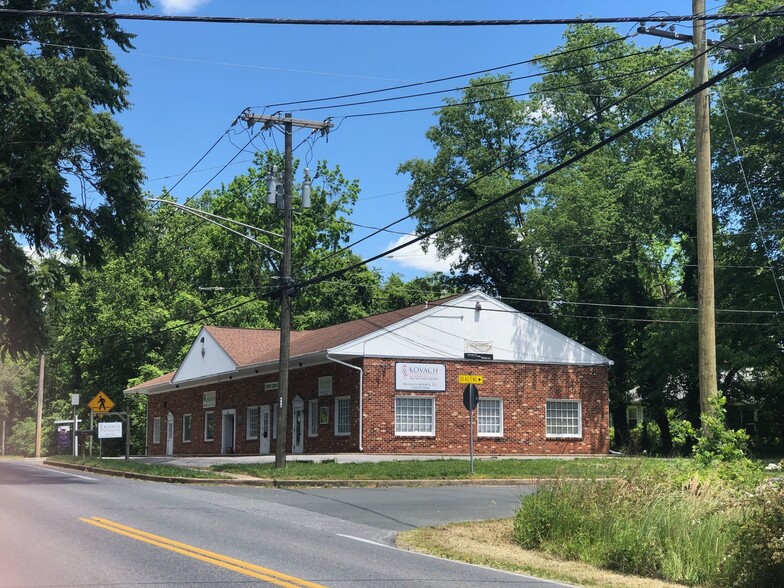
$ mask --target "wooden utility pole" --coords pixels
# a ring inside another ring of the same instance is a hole
[[[42,423],[43,401],[44,386],[45,366],[45,355],[43,352],[40,354],[39,377],[37,399],[36,424],[35,451],[35,458],[41,458],[42,436]]]
[[[716,354],[715,312],[714,289],[714,263],[712,217],[712,195],[709,91],[704,90],[695,97],[696,180],[697,251],[698,273],[698,353],[700,404],[701,414],[708,414],[711,409],[709,400],[718,393]],[[706,48],[705,21],[693,20],[693,36],[695,60],[694,65],[694,81],[696,87],[702,84],[708,79],[708,70]],[[705,0],[692,0],[693,15],[705,14]]]
[[[292,137],[293,127],[308,128],[326,133],[334,124],[328,121],[313,121],[294,119],[290,113],[283,116],[255,115],[246,111],[241,117],[247,124],[262,123],[267,128],[282,124],[284,132],[284,158],[282,206],[284,241],[280,280],[280,344],[278,378],[278,402],[276,452],[275,468],[283,468],[286,464],[286,451],[288,443],[288,389],[291,321],[290,292],[293,286],[291,253],[292,249],[292,208],[293,160]]]

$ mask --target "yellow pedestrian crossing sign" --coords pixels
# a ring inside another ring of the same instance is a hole
[[[115,405],[113,401],[103,392],[99,392],[88,404],[88,407],[97,413],[102,413],[109,412]]]

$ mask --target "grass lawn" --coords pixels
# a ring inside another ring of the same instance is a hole
[[[688,469],[690,460],[677,459],[629,458],[579,458],[575,459],[489,459],[475,460],[474,475],[470,473],[468,460],[389,461],[374,463],[361,463],[305,462],[289,461],[284,469],[276,469],[273,464],[224,464],[212,466],[212,470],[265,478],[320,480],[380,480],[459,479],[463,480],[573,477],[580,478],[601,478]]]
[[[105,459],[59,455],[46,458],[46,463],[54,464],[61,463],[83,465],[113,471],[128,472],[165,477],[199,478],[206,479],[227,479],[227,477],[214,472],[197,469],[166,465],[149,464],[131,460],[127,461],[120,459]]]

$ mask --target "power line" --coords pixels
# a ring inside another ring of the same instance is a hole
[[[289,107],[301,104],[337,100],[369,95],[432,84],[483,74],[528,64],[536,63],[542,60],[561,56],[624,41],[639,34],[635,32],[609,41],[604,41],[556,53],[540,58],[531,58],[521,61],[485,69],[423,81],[410,83],[378,89],[320,98],[299,100],[268,105],[264,108]]]
[[[769,265],[765,268],[770,270],[781,307],[784,311],[784,301],[775,271],[771,262],[772,258],[763,232],[758,214],[757,207],[754,201],[742,158],[728,114],[726,109],[721,91],[717,87],[717,93],[721,103],[736,155],[746,189],[747,197],[751,207],[759,235],[759,239],[766,257],[769,261]]]
[[[485,82],[476,83],[472,85],[418,93],[339,104],[330,104],[323,106],[316,106],[298,109],[297,112],[340,108],[388,102],[441,94],[508,83],[528,79],[541,77],[543,73],[533,73]],[[571,66],[560,69],[547,71],[546,74],[552,74],[563,73],[597,65],[613,62],[653,53],[657,53],[662,49],[654,48],[599,60]],[[658,66],[654,66],[643,71],[653,71]],[[643,72],[628,72],[622,75],[630,75]]]
[[[661,107],[617,131],[599,142],[554,166],[544,172],[499,196],[435,228],[422,233],[418,238],[405,242],[377,255],[351,265],[343,270],[337,270],[316,278],[311,278],[298,286],[303,287],[342,275],[351,270],[381,258],[420,241],[486,210],[529,188],[561,170],[584,158],[654,119],[678,105],[733,74],[748,66],[756,66],[768,57],[765,51],[770,49],[767,43],[747,57],[710,78],[705,82],[685,93]],[[632,95],[663,79],[678,69],[676,68],[635,90]],[[625,99],[624,98],[604,108],[612,108]],[[710,48],[697,55],[692,60],[709,52]]]
[[[490,170],[477,176],[445,194],[429,204],[433,205],[444,201],[458,192],[495,173],[525,156],[565,135],[604,112],[615,107],[628,99],[645,90],[679,70],[686,64],[694,62],[695,56],[688,60],[676,63],[669,71],[637,88],[628,94],[608,104],[588,115],[581,120],[563,129],[553,136],[538,143],[496,166]],[[424,208],[419,207],[405,216],[389,223],[379,230],[356,241],[333,254],[335,255],[370,238],[411,217]],[[441,229],[436,229],[428,234],[390,250],[367,261],[369,262],[378,259],[436,233]],[[457,106],[460,104],[447,104],[443,108]],[[508,96],[498,99],[507,99],[514,98],[514,96]],[[468,102],[461,105],[470,105],[474,102]]]
[[[666,15],[653,18],[649,15],[641,16],[555,18],[543,19],[487,19],[479,20],[459,19],[437,20],[357,19],[312,19],[208,16],[168,15],[39,10],[12,9],[2,8],[0,15],[25,17],[60,18],[84,18],[100,20],[125,20],[225,24],[253,24],[276,25],[327,26],[438,27],[467,27],[600,24],[632,23],[653,21],[678,23],[696,21],[715,21],[743,20],[751,18],[784,16],[784,11],[779,10],[757,13]]]

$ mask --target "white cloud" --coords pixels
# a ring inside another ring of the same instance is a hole
[[[450,270],[450,265],[458,260],[459,252],[451,255],[444,259],[439,258],[434,244],[431,237],[430,245],[427,252],[423,252],[420,241],[397,251],[386,257],[386,259],[407,269],[417,270],[427,272],[442,272],[446,273]],[[404,235],[388,245],[386,249],[391,249],[407,241],[411,241],[412,236],[408,235]]]
[[[182,14],[196,11],[199,8],[209,2],[209,0],[160,0],[160,4],[162,11],[166,14]]]

